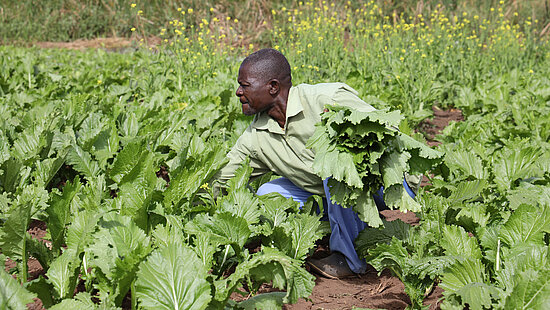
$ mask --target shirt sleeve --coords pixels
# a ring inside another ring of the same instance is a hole
[[[341,84],[341,87],[338,88],[334,94],[332,100],[332,104],[338,106],[342,106],[349,107],[362,112],[368,112],[377,110],[369,104],[365,102],[359,97],[357,92],[351,87],[345,84]]]
[[[242,162],[248,158],[250,158],[250,166],[253,168],[252,177],[258,176],[270,171],[266,165],[256,158],[255,153],[255,147],[253,143],[253,134],[250,126],[239,138],[226,157],[229,161],[214,177],[213,186],[214,196],[218,195],[221,189],[225,188],[228,180],[235,176],[236,170],[240,167]]]

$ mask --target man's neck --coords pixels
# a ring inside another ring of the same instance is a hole
[[[268,115],[272,118],[278,123],[281,128],[285,128],[286,119],[286,115],[287,105],[289,93],[289,89],[281,89],[281,93],[276,97],[272,108],[268,111]]]

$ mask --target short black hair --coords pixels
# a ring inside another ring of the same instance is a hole
[[[243,60],[241,66],[248,65],[257,73],[261,74],[267,80],[274,78],[276,78],[282,82],[288,78],[288,83],[291,84],[291,68],[289,63],[285,56],[280,52],[274,49],[266,48],[257,51],[251,54]]]

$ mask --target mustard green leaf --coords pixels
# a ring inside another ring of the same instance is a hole
[[[440,242],[441,246],[444,250],[446,255],[451,256],[462,256],[475,259],[482,259],[482,253],[476,238],[470,237],[466,231],[462,227],[453,225],[444,225],[441,230],[442,233],[441,236],[442,237]]]
[[[33,303],[33,299],[36,295],[28,291],[19,284],[17,280],[12,278],[6,271],[0,270],[0,309],[26,310],[27,308],[26,304]]]
[[[146,261],[142,262],[137,273],[136,288],[136,294],[141,306],[145,309],[206,309],[212,297],[210,283],[206,280],[208,271],[193,250],[180,244],[172,244],[153,251]]]
[[[518,278],[517,283],[508,297],[507,296],[504,305],[504,309],[547,309],[550,305],[550,269],[546,266],[547,268],[540,270],[534,270],[530,269],[516,275]]]

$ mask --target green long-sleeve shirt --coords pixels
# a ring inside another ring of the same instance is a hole
[[[234,175],[241,162],[249,157],[251,166],[254,170],[252,176],[257,176],[271,171],[278,175],[286,177],[293,183],[303,189],[312,193],[324,196],[322,179],[313,172],[312,166],[315,155],[314,151],[306,148],[307,141],[314,132],[316,123],[320,122],[325,105],[347,106],[362,111],[371,111],[375,110],[372,106],[366,103],[357,96],[357,92],[348,85],[341,83],[325,83],[313,85],[303,84],[290,88],[287,104],[285,128],[281,128],[277,122],[265,113],[257,114],[253,121],[238,140],[227,156],[229,163],[217,174],[217,179],[222,185]]]

